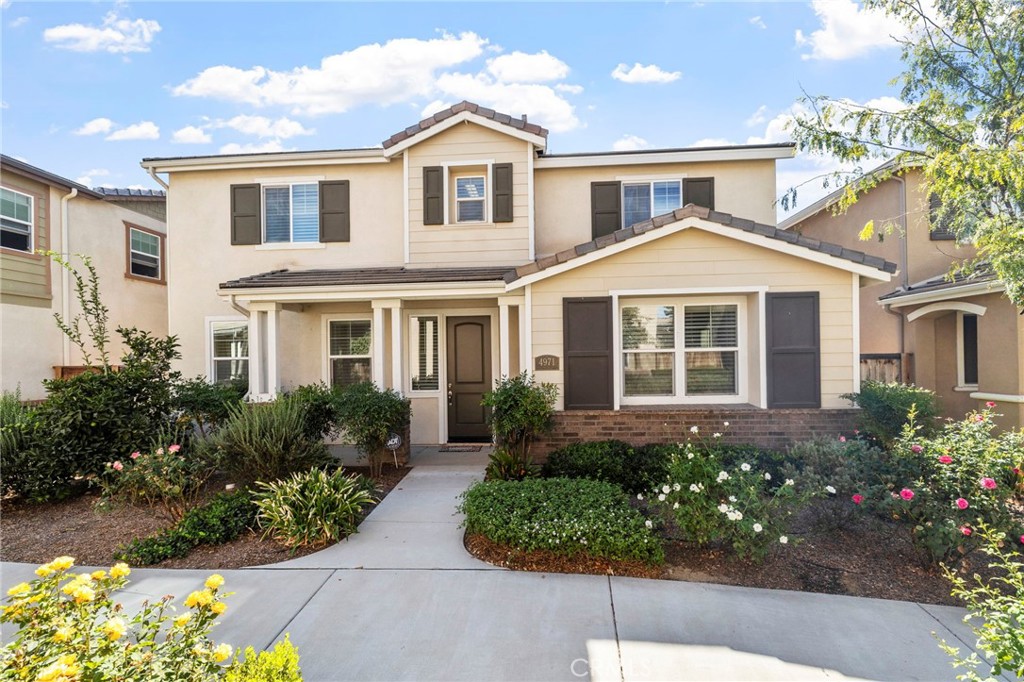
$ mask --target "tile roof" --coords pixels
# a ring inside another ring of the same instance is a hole
[[[109,198],[132,198],[155,199],[166,199],[166,192],[163,190],[126,188],[97,187],[92,190]]]
[[[674,223],[689,217],[695,217],[739,230],[803,247],[818,252],[891,273],[896,271],[896,264],[875,256],[827,242],[823,242],[779,229],[773,226],[756,222],[694,205],[689,204],[680,209],[631,226],[519,267],[506,276],[506,282],[511,283],[521,278],[643,234],[660,227]]]
[[[547,138],[548,130],[538,125],[527,122],[525,115],[521,118],[516,118],[478,105],[468,101],[462,101],[429,117],[410,127],[393,135],[381,144],[385,150],[428,129],[433,126],[459,113],[466,111],[525,132]]]
[[[96,198],[101,198],[99,192],[76,182],[5,155],[0,154],[0,168],[10,169],[33,176],[38,180],[52,185],[79,190],[79,194]]]
[[[956,272],[951,275],[947,273],[940,275],[912,284],[905,288],[899,288],[878,298],[879,301],[891,300],[914,294],[953,289],[963,286],[989,282],[994,283],[998,281],[996,276],[989,264],[983,263],[976,266],[974,270],[969,272]]]
[[[493,267],[409,269],[401,267],[360,268],[348,269],[276,270],[240,278],[222,283],[220,289],[240,289],[319,286],[351,286],[385,284],[416,284],[450,282],[502,282],[511,268],[507,266]]]

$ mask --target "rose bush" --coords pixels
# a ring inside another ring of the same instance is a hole
[[[108,462],[100,483],[105,499],[125,501],[130,504],[144,504],[156,507],[169,519],[175,521],[180,520],[187,510],[196,504],[203,486],[217,468],[212,461],[200,452],[186,453],[178,442],[168,445],[160,445],[149,452],[136,450],[123,460]]]

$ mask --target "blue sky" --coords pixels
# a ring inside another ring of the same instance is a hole
[[[549,151],[562,152],[786,141],[784,126],[803,90],[863,101],[897,102],[889,80],[900,72],[899,52],[890,36],[897,30],[886,17],[869,14],[852,0],[815,0],[811,2],[567,3],[402,3],[100,2],[48,3],[2,0],[2,152],[88,185],[155,187],[139,166],[140,158],[259,151],[369,147],[442,107],[465,98],[549,127]],[[779,162],[779,190],[836,166],[828,159],[798,158]],[[817,182],[800,192],[801,206],[823,193]]]

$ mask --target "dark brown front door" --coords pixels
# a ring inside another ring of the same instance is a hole
[[[447,379],[448,441],[490,441],[490,433],[486,419],[486,412],[481,403],[484,394],[492,390],[490,320],[487,316],[448,317],[446,321],[447,351]]]

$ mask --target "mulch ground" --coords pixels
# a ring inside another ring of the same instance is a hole
[[[43,564],[60,555],[74,556],[78,565],[108,566],[115,561],[114,554],[118,548],[134,539],[149,536],[173,524],[150,508],[124,506],[105,508],[96,492],[66,501],[42,504],[33,504],[5,498],[0,506],[0,560]],[[290,549],[269,538],[264,539],[261,532],[249,531],[234,541],[221,545],[196,547],[187,557],[168,560],[152,566],[162,568],[229,569],[269,564],[309,554],[324,547]],[[381,499],[397,486],[410,469],[386,467],[377,482]],[[211,482],[204,491],[204,499],[224,489],[225,480],[218,479]],[[369,475],[368,467],[345,467],[348,472]],[[363,518],[373,510],[372,506],[364,509]]]

